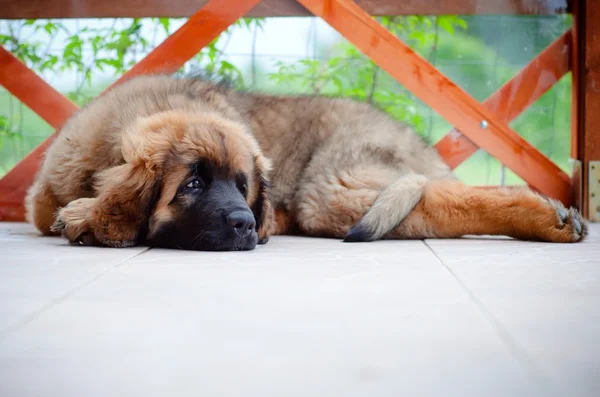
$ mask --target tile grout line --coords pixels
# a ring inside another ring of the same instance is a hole
[[[540,381],[546,382],[547,384],[551,382],[547,375],[541,369],[533,359],[528,355],[526,351],[492,313],[475,295],[450,267],[444,263],[444,262],[434,249],[428,244],[426,240],[422,240],[427,249],[435,256],[438,261],[458,284],[468,296],[471,301],[486,318],[500,339],[507,347],[513,356],[519,361],[524,364],[527,369],[533,377]]]
[[[128,261],[137,257],[151,250],[152,248],[148,247],[119,261],[115,264],[106,269],[92,278],[73,288],[57,298],[53,300],[36,310],[28,314],[12,325],[0,330],[0,344],[9,336],[13,334],[28,325],[45,312],[60,304],[72,296],[77,292],[91,284],[104,276],[108,273],[121,266]]]

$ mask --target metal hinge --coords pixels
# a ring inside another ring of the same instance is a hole
[[[589,219],[594,222],[600,222],[600,161],[589,161],[589,169],[588,200],[589,205],[588,208]]]

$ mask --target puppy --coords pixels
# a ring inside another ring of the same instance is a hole
[[[522,239],[567,243],[581,241],[587,234],[587,225],[577,210],[564,208],[559,202],[543,198],[526,188],[485,190],[468,187],[456,180],[437,152],[408,128],[367,104],[344,99],[260,95],[240,92],[195,79],[158,76],[134,78],[90,102],[67,122],[48,151],[26,201],[28,219],[45,235],[62,233],[71,243],[125,247],[143,243],[151,246],[199,250],[251,250],[274,234],[295,234],[339,238],[352,242],[382,239],[449,238],[472,234],[506,235]]]

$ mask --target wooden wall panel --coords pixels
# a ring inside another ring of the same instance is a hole
[[[46,0],[0,0],[0,19],[69,18],[134,17],[189,17],[209,0]],[[355,2],[368,13],[372,15],[433,15],[456,14],[510,14],[547,15],[569,11],[569,1],[565,0],[356,0]],[[265,0],[251,11],[247,16],[311,16],[309,12],[294,0]]]

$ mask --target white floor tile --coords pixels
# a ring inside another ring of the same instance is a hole
[[[476,297],[472,297],[422,241],[387,241],[363,244],[345,244],[335,240],[277,237],[252,252],[216,253],[132,249],[128,250],[70,247],[62,239],[33,237],[29,226],[0,224],[0,325],[6,326],[0,334],[0,396],[17,396],[289,396],[550,396],[556,379],[575,380],[570,373],[582,372],[581,381],[598,366],[581,358],[584,352],[570,352],[578,358],[562,366],[546,366],[536,360],[552,356],[552,347],[538,355],[533,344],[524,346],[531,363],[510,345],[511,338],[521,341],[526,333],[507,316],[508,336],[503,335],[502,301],[511,313],[539,307],[535,294],[523,292],[524,285],[538,290],[541,297],[552,295],[548,283],[534,282],[536,272],[547,278],[543,266],[509,265],[499,247],[516,247],[525,264],[536,256],[560,248],[503,241],[428,242],[442,258],[449,257],[452,268],[470,269],[475,275],[464,280]],[[593,268],[578,261],[576,252],[569,255],[579,266],[569,278],[566,264],[559,273],[564,279],[556,284],[559,292],[571,284],[586,291],[582,298],[583,313],[596,314],[590,307],[597,280]],[[568,330],[563,320],[584,331],[568,334],[586,339],[595,325],[581,325],[585,318],[554,308],[559,299],[546,307],[544,326]],[[498,313],[499,324],[494,324],[479,300]],[[556,334],[546,331],[548,339],[538,346],[556,340]],[[580,249],[596,252],[593,245],[579,245]],[[550,379],[535,377],[540,373]]]
[[[452,241],[430,240],[426,241],[441,259],[465,286],[487,309],[545,375],[563,388],[563,395],[576,396],[596,396],[600,387],[600,225],[594,224],[588,241],[578,244],[554,244],[485,240],[456,240]]]
[[[141,252],[146,248],[134,248],[123,250],[109,250],[105,249],[69,246],[62,238],[39,237],[30,226],[21,224],[0,223],[0,336],[12,329],[61,297],[91,280],[116,265]]]

